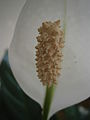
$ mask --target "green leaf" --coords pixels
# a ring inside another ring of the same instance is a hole
[[[0,92],[2,95],[2,99],[4,100],[2,100],[5,107],[3,108],[3,105],[1,109],[3,110],[0,111],[4,111],[4,115],[6,113],[4,109],[8,108],[7,109],[7,112],[10,120],[10,116],[12,119],[23,120],[40,120],[41,118],[41,114],[42,110],[39,104],[26,95],[20,87],[16,81],[14,77],[10,68],[10,66],[8,60],[8,53],[7,51],[2,62],[0,66],[0,74],[1,84],[1,88]]]

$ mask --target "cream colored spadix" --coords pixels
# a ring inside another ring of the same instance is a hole
[[[58,20],[54,22],[50,21],[43,22],[41,27],[38,29],[39,35],[35,38],[37,38],[38,43],[35,48],[36,48],[36,65],[37,69],[38,77],[42,83],[42,84],[50,87],[51,86],[54,84],[56,85],[57,83],[57,78],[60,74],[61,70],[62,55],[62,49],[64,46],[64,33],[62,29],[61,31],[60,24],[60,20]]]
[[[90,0],[67,0],[67,21],[66,33],[65,46],[63,51],[64,59],[62,63],[62,70],[60,78],[58,78],[58,85],[57,85],[50,112],[49,116],[50,116],[57,111],[82,101],[90,96],[90,43],[90,10],[89,6],[90,4]],[[37,74],[36,76],[35,55],[36,37],[38,33],[37,34],[37,29],[41,24],[44,21],[51,20],[49,21],[54,21],[58,19],[59,19],[64,22],[64,12],[65,8],[64,3],[65,5],[64,0],[38,0],[38,2],[35,0],[27,0],[27,1],[23,9],[17,22],[17,23],[14,36],[9,51],[9,59],[12,70],[16,79],[25,93],[26,93],[35,100],[42,106],[43,106],[44,97],[45,93],[45,89],[38,79]],[[61,27],[63,27],[63,23],[62,21]]]

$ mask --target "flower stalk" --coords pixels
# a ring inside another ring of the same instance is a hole
[[[62,56],[63,56],[62,52],[62,48],[64,47],[64,32],[61,28],[60,24],[60,20],[58,20],[54,22],[49,21],[43,22],[41,27],[38,29],[39,35],[38,37],[37,35],[37,39],[38,43],[36,47],[35,46],[36,50],[36,65],[37,69],[38,77],[42,83],[42,84],[46,86],[46,93],[44,101],[42,117],[42,120],[47,120],[48,118],[49,113],[50,109],[50,108],[52,101],[54,95],[55,87],[58,81],[57,82],[57,78],[60,74],[61,68]]]
[[[50,86],[47,86],[46,91],[45,99],[43,107],[43,111],[42,120],[48,120],[48,117],[51,105],[54,93],[55,89],[55,85],[51,85],[53,86],[48,87]]]

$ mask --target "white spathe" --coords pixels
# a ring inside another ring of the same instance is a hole
[[[67,22],[66,33],[65,46],[63,50],[64,58],[64,59],[62,63],[62,70],[61,75],[58,79],[58,85],[57,85],[56,89],[49,116],[50,116],[57,111],[82,101],[90,96],[90,43],[90,10],[89,6],[90,4],[90,0],[67,0]],[[27,0],[27,1],[21,13],[17,23],[14,36],[9,51],[9,59],[12,70],[16,79],[26,94],[27,94],[40,104],[43,107],[43,103],[45,94],[45,88],[40,82],[37,76],[35,62],[35,47],[37,43],[36,40],[37,33],[38,35],[37,29],[41,24],[43,21],[48,20],[54,21],[60,18],[62,22],[64,18],[64,12],[65,8],[64,4],[64,0],[38,0],[38,2],[35,1],[37,0]]]

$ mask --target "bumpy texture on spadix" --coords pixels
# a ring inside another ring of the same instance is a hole
[[[57,83],[56,78],[57,80],[58,75],[60,75],[61,66],[62,56],[63,56],[62,53],[62,49],[64,46],[64,34],[62,29],[61,31],[60,24],[60,20],[58,20],[54,22],[49,21],[47,22],[43,22],[42,25],[38,30],[39,34],[40,35],[36,37],[38,42],[37,46],[34,48],[38,49],[36,51],[36,64],[38,75],[38,77],[43,84],[44,85],[52,86],[50,85],[55,84]]]

